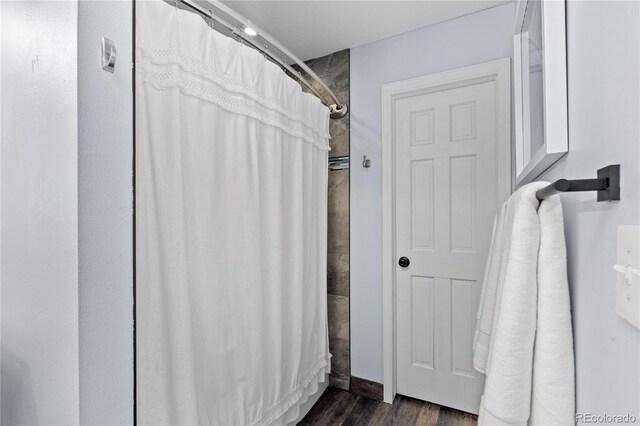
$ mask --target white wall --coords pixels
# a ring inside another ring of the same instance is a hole
[[[572,303],[577,374],[577,411],[598,414],[633,414],[640,419],[640,332],[615,314],[615,275],[611,268],[616,260],[616,229],[618,225],[640,223],[640,207],[639,193],[640,175],[640,2],[572,1],[567,3],[567,28],[569,135],[570,152],[540,178],[551,181],[560,178],[593,178],[597,169],[610,164],[621,164],[621,202],[597,203],[593,193],[562,195],[563,199]]]
[[[133,159],[132,62],[132,3],[128,1],[79,1],[78,52],[78,177],[79,267],[80,288],[79,292],[80,382],[80,420],[82,424],[101,424],[108,425],[131,424],[133,420],[133,282],[132,163]],[[117,50],[115,73],[111,74],[100,68],[101,36],[113,39]]]
[[[1,238],[1,376],[2,424],[131,424],[133,420],[133,368],[132,137],[133,133],[132,98],[132,3],[127,1],[97,2],[0,2],[2,24],[1,57]],[[115,40],[118,53],[115,75],[101,70],[100,43],[103,35]]]
[[[381,383],[383,376],[382,311],[382,255],[381,142],[380,93],[382,84],[504,58],[512,57],[512,42],[515,5],[512,3],[430,26],[356,48],[351,50],[351,117],[351,158],[359,159],[366,154],[372,161],[372,168],[351,167],[351,210],[350,214],[351,262],[350,289],[351,293],[351,375]]]
[[[4,2],[0,3],[2,10],[1,76],[2,96],[0,107],[1,121],[1,278],[1,386],[2,424],[75,424],[79,421],[78,325],[77,104],[77,4],[73,2]]]

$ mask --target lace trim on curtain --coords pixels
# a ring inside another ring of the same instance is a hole
[[[314,127],[301,118],[300,111],[292,111],[288,108],[283,107],[276,97],[260,94],[257,88],[248,83],[219,71],[214,66],[196,58],[187,57],[171,49],[165,50],[146,48],[137,48],[137,73],[143,81],[149,83],[156,89],[178,88],[185,94],[213,103],[227,111],[247,116],[279,129],[292,136],[303,139],[322,150],[329,150],[328,141],[329,136],[326,124]]]
[[[297,403],[303,395],[305,390],[313,381],[318,379],[318,376],[327,372],[326,370],[330,368],[330,362],[331,354],[321,357],[317,362],[313,364],[303,376],[302,385],[297,388],[292,392],[281,399],[275,406],[270,409],[256,422],[252,425],[268,425],[273,423],[281,417],[292,407]]]

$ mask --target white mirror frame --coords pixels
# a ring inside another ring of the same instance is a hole
[[[515,184],[519,186],[532,181],[536,178],[568,151],[567,86],[566,45],[565,1],[551,0],[519,0],[517,6],[514,41],[514,95],[515,117]],[[528,95],[529,72],[523,72],[523,58],[528,62],[528,52],[523,52],[521,40],[526,36],[521,33],[523,26],[527,4],[531,1],[540,1],[542,12],[543,71],[544,142],[537,152],[531,153],[530,128],[530,115]]]

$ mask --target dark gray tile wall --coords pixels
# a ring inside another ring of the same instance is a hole
[[[332,385],[349,390],[350,375],[349,285],[349,170],[329,171],[328,212],[328,268],[327,272],[329,327],[329,342],[332,355],[332,370],[330,381]],[[307,61],[307,65],[324,81],[340,100],[349,104],[350,81],[349,58],[349,50],[344,50],[323,57]],[[348,156],[350,151],[349,144],[349,115],[342,118],[330,120],[330,156]]]

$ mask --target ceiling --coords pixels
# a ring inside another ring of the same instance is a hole
[[[396,0],[379,1],[357,0],[279,0],[223,0],[223,2],[267,32],[303,60],[319,57],[348,48],[355,47],[428,25],[472,13],[506,3],[511,0],[416,0],[412,1]]]

